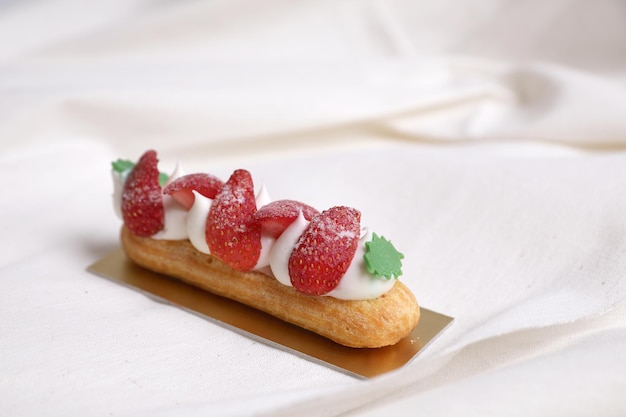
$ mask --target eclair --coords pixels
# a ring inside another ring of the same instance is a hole
[[[403,255],[385,238],[361,226],[361,212],[351,207],[337,206],[321,211],[296,200],[271,200],[264,186],[256,195],[251,174],[243,169],[235,170],[226,182],[206,173],[183,174],[179,166],[170,177],[159,172],[156,151],[148,150],[136,163],[120,160],[113,163],[114,207],[123,222],[120,240],[126,256],[141,267],[170,276],[207,291],[242,303],[346,346],[357,348],[376,348],[395,344],[410,334],[419,322],[420,310],[414,295],[400,280]]]

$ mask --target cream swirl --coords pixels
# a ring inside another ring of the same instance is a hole
[[[206,223],[209,211],[213,200],[204,196],[198,192],[194,190],[194,202],[187,215],[187,235],[192,245],[199,251],[208,255],[210,252],[206,239]]]

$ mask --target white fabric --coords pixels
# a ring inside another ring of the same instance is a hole
[[[626,362],[626,255],[626,153],[626,54],[626,17],[622,1],[407,1],[128,1],[86,2],[61,0],[0,2],[0,176],[5,179],[0,215],[0,415],[233,415],[360,416],[423,413],[430,415],[623,415]],[[295,198],[323,209],[336,204],[352,205],[363,211],[363,221],[392,239],[406,255],[404,280],[424,306],[457,317],[454,324],[405,369],[364,382],[267,346],[87,273],[84,268],[116,247],[119,224],[111,204],[110,161],[118,157],[135,158],[148,148],[156,149],[166,172],[180,159],[187,171],[204,170],[225,178],[236,168],[248,168],[275,198]]]

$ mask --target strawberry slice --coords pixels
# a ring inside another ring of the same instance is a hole
[[[170,183],[163,189],[163,193],[171,196],[184,207],[189,210],[193,204],[195,199],[193,192],[194,190],[208,198],[214,199],[221,190],[223,186],[223,181],[212,175],[204,173],[194,173],[177,178]]]
[[[266,232],[270,235],[275,238],[279,237],[287,227],[293,223],[297,218],[301,210],[306,220],[310,221],[315,215],[319,214],[318,210],[304,203],[293,200],[278,200],[261,207],[254,215],[255,219],[261,224],[262,230]]]
[[[122,215],[125,225],[136,235],[145,237],[153,235],[164,227],[164,212],[162,191],[159,182],[159,175],[157,154],[153,149],[145,152],[129,174],[124,184],[122,196]]]
[[[256,211],[256,205],[252,178],[249,172],[245,170],[236,170],[224,185],[220,193],[215,197],[207,218],[206,229],[206,238],[211,254],[222,260],[234,269],[248,271],[255,267],[260,255],[261,247],[261,225],[253,219]]]
[[[300,292],[310,295],[324,295],[336,287],[349,267],[357,249],[360,233],[360,220],[361,214],[357,209],[340,206],[329,209],[314,217],[297,242],[289,259],[288,266],[292,285]]]

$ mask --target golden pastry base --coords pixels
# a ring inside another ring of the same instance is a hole
[[[128,260],[122,250],[118,249],[88,267],[88,271],[138,290],[150,297],[167,302],[269,345],[277,347],[359,378],[371,378],[402,367],[412,360],[420,351],[452,322],[453,318],[421,307],[421,317],[418,325],[410,335],[394,346],[372,349],[360,349],[345,347],[316,334],[285,322],[272,316],[234,301],[218,296],[169,277],[155,273],[140,267]]]

